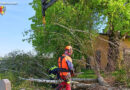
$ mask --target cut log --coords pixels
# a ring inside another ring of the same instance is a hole
[[[43,83],[55,84],[59,84],[60,83],[64,81],[62,80],[52,80],[40,79],[36,79],[32,78],[28,79],[19,77],[19,79],[24,80],[36,82]],[[87,88],[96,86],[98,84],[88,84],[82,83],[75,81],[71,81],[72,86],[77,88],[78,87]]]
[[[102,77],[99,77],[98,79],[99,85],[98,83],[88,84],[82,83],[75,81],[71,81],[72,88],[76,90],[82,89],[80,90],[84,89],[83,90],[89,89],[87,90],[130,90],[128,88],[124,89],[126,88],[119,89],[121,88],[113,87],[109,86],[104,80]],[[32,78],[28,79],[20,77],[18,78],[21,80],[25,80],[35,82],[43,83],[54,84],[58,84],[62,82],[64,80],[54,80],[40,79],[36,79]],[[73,79],[76,80],[83,80],[79,78],[78,78]],[[90,80],[91,82],[91,79]]]
[[[98,81],[98,79],[92,79],[80,78],[72,78],[72,81],[84,82],[89,83],[97,83]],[[36,79],[36,80],[40,80],[38,81],[42,80],[43,81],[48,79]],[[18,78],[23,79],[21,77]],[[32,79],[34,79],[33,77]],[[62,81],[61,79],[60,81]],[[55,82],[54,81],[54,83],[55,83]]]
[[[57,84],[61,83],[63,80],[52,80],[42,79],[38,79],[30,78],[30,79],[19,77],[20,81],[21,80],[34,81],[35,82],[44,83]]]
[[[72,78],[72,81],[84,82],[89,83],[97,83],[99,81],[97,79],[93,79],[81,78]]]
[[[111,86],[103,79],[104,78],[100,76],[99,78],[98,76],[98,83],[103,86]]]

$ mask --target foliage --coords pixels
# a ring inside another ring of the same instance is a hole
[[[38,1],[34,0],[30,5],[32,5],[32,6],[36,12],[35,16],[31,17],[30,20],[32,20],[33,23],[31,25],[32,30],[25,33],[26,34],[30,32],[33,32],[28,40],[30,41],[31,40],[33,45],[37,51],[41,54],[48,54],[53,53],[55,58],[57,59],[59,55],[61,55],[63,52],[65,46],[68,45],[72,45],[74,48],[74,57],[80,59],[82,55],[87,56],[86,52],[88,52],[87,48],[84,47],[86,46],[90,47],[90,41],[89,43],[90,37],[90,33],[95,35],[91,36],[91,39],[95,37],[96,35],[94,30],[94,26],[96,25],[95,21],[97,20],[97,17],[93,11],[87,6],[89,3],[89,2],[85,0],[75,1],[67,0],[66,4],[62,1],[57,1],[54,5],[47,9],[46,14],[46,24],[43,29],[42,22],[41,5],[40,0]]]
[[[43,84],[26,81],[23,81],[18,78],[20,77],[29,78],[33,77],[34,78],[46,78],[47,80],[48,76],[46,76],[46,74],[48,75],[46,71],[47,71],[47,67],[48,68],[53,64],[54,66],[54,61],[50,59],[48,59],[44,57],[38,56],[36,54],[36,56],[30,53],[25,53],[21,51],[14,51],[10,53],[2,59],[0,67],[0,79],[4,79],[6,78],[10,80],[12,85],[12,89],[14,90],[23,89],[21,88],[25,89],[30,90],[38,89],[43,90],[45,89],[50,90],[48,89],[52,90],[50,86],[50,84]],[[80,75],[77,77],[83,78],[87,77],[88,78],[96,78],[96,74],[95,76],[94,71],[90,70],[83,70],[83,72],[86,72],[82,75]],[[48,64],[48,62],[44,63],[42,62],[45,60],[50,60]]]
[[[101,0],[95,1],[93,0],[93,5],[94,7],[92,8],[96,8],[96,10],[99,16],[102,16],[101,20],[104,21],[105,21],[106,25],[105,29],[103,30],[106,31],[109,37],[109,43],[108,41],[109,46],[108,53],[108,63],[106,69],[108,71],[112,71],[118,68],[119,66],[115,64],[118,64],[119,55],[120,39],[123,35],[124,36],[130,35],[130,23],[129,25],[130,18],[130,14],[129,9],[130,11],[130,5],[129,0]]]
[[[2,60],[2,57],[0,57],[0,60]]]
[[[95,42],[95,39],[98,35],[96,29],[100,28],[104,26],[106,31],[110,30],[112,32],[110,36],[114,33],[114,34],[110,41],[118,46],[119,46],[119,38],[115,36],[113,36],[118,34],[119,31],[123,35],[127,33],[128,34],[129,34],[130,28],[130,23],[129,25],[130,18],[130,14],[129,12],[130,8],[130,4],[128,0],[90,0],[92,1],[84,0],[65,0],[66,2],[61,1],[63,0],[59,0],[54,4],[46,10],[46,24],[43,28],[42,22],[42,18],[41,1],[39,0],[33,0],[32,4],[31,2],[30,4],[35,11],[36,11],[35,16],[32,17],[28,20],[32,20],[31,28],[32,30],[27,31],[26,30],[25,35],[29,35],[27,34],[31,33],[29,38],[27,40],[33,44],[39,55],[43,56],[44,55],[48,55],[52,54],[53,56],[53,60],[57,60],[57,58],[63,53],[65,45],[72,45],[74,49],[73,59],[74,58],[78,60],[83,56],[86,58],[88,56],[94,56],[93,42]],[[118,52],[112,52],[111,56],[114,62],[117,62],[115,61],[113,56],[117,56],[119,50],[118,47],[114,47],[113,50]]]
[[[121,69],[119,70],[118,70],[112,73],[113,76],[115,76],[116,81],[118,85],[122,85],[130,87],[130,80],[129,75],[128,77],[125,69]]]
[[[83,71],[84,73],[77,76],[79,78],[95,78],[93,79],[97,78],[97,77],[94,72],[93,70],[88,70],[82,69],[82,73]]]
[[[129,27],[130,23],[129,25],[130,18],[130,14],[129,9],[130,11],[130,5],[129,0],[115,0],[117,1],[113,0],[101,0],[95,1],[93,0],[93,4],[94,8],[96,8],[98,12],[98,13],[101,17],[103,14],[104,18],[101,19],[105,20],[107,17],[107,21],[106,23],[107,25],[105,29],[108,30],[112,30],[116,32],[117,31],[119,31],[123,34],[130,31],[130,25]]]
[[[0,68],[0,72],[12,71],[13,72],[19,75],[19,76],[26,77],[36,77],[34,78],[40,77],[44,78],[47,77],[45,73],[46,73],[47,68],[47,66],[48,68],[50,63],[44,63],[44,60],[49,60],[49,59],[42,57],[35,56],[29,53],[25,53],[21,51],[15,51],[10,53],[9,52],[8,56],[4,57],[2,61],[1,62]]]
[[[0,73],[0,79],[5,79],[6,78],[10,80],[11,84],[12,90],[18,90],[22,89],[31,90],[35,90],[33,89],[37,90],[36,89],[44,90],[45,89],[44,85],[40,85],[40,84],[27,81],[22,81],[18,79],[18,74],[15,74],[15,73],[11,71],[6,71],[8,72]]]
[[[32,20],[33,23],[31,25],[32,30],[26,31],[25,34],[26,35],[31,32],[30,38],[26,40],[31,41],[36,50],[41,54],[48,54],[53,53],[56,59],[62,52],[63,54],[63,50],[66,45],[71,45],[75,48],[74,57],[80,59],[82,55],[87,56],[88,52],[87,46],[91,48],[90,41],[90,40],[94,40],[93,38],[97,36],[95,33],[92,33],[94,29],[98,29],[98,25],[101,26],[100,28],[102,28],[102,24],[106,24],[106,26],[105,30],[108,30],[119,31],[123,34],[129,31],[129,23],[130,17],[129,8],[129,1],[127,0],[118,0],[116,1],[112,0],[106,1],[108,0],[100,0],[96,1],[92,0],[92,1],[83,0],[75,1],[69,0],[65,0],[66,2],[61,1],[63,0],[58,1],[46,10],[46,24],[43,28],[42,22],[42,18],[41,1],[39,0],[33,0],[32,4],[31,2],[30,4],[35,11],[36,11],[35,16],[32,17],[28,20]],[[63,25],[67,27],[60,26]],[[91,50],[88,51],[92,51],[93,50]],[[76,30],[81,30],[79,31]],[[83,32],[85,31],[86,33]]]
[[[10,80],[12,85],[12,89],[15,90],[21,89],[24,88],[28,90],[32,90],[37,89],[43,90],[47,87],[49,90],[49,86],[45,84],[41,84],[32,82],[24,81],[20,80],[19,77],[29,78],[33,77],[34,78],[50,78],[47,76],[49,76],[47,72],[47,69],[52,65],[53,62],[54,65],[54,61],[50,59],[46,57],[36,56],[38,55],[33,55],[31,52],[25,53],[22,51],[18,51],[20,50],[11,52],[6,56],[2,58],[0,66],[0,79],[4,79],[6,78]],[[45,60],[51,60],[50,62],[52,62],[52,63],[48,63],[48,62],[44,63]]]

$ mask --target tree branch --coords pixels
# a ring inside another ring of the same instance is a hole
[[[18,78],[21,80],[34,81],[34,82],[45,83],[55,84],[59,84],[60,83],[64,81],[62,80],[52,80],[40,79],[36,79],[32,78],[28,79],[20,77]],[[77,86],[75,87],[80,87],[84,88],[87,87],[85,88],[96,86],[96,84],[87,84],[74,81],[71,81],[71,84]],[[91,81],[91,79],[86,79],[89,81]],[[74,80],[79,80],[77,78]],[[84,78],[84,80],[85,80],[85,79]]]

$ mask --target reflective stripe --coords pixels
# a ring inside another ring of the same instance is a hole
[[[48,76],[52,77],[50,78],[55,78],[57,76],[53,74],[52,74]]]
[[[55,66],[53,67],[51,67],[50,70],[53,70],[59,67]]]
[[[67,84],[70,84],[70,81],[68,81]]]

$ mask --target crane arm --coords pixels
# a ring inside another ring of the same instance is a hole
[[[44,26],[46,23],[45,16],[45,12],[50,6],[54,4],[57,0],[50,0],[48,3],[47,0],[41,0],[42,5],[42,9],[43,21]]]

